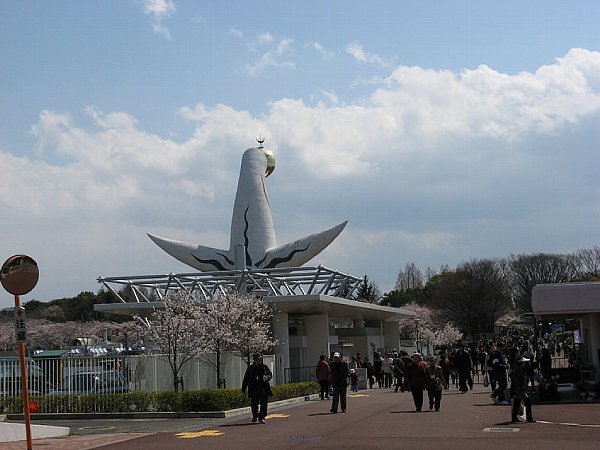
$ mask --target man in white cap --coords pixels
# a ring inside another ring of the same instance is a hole
[[[512,377],[511,392],[513,404],[512,405],[512,412],[511,419],[512,423],[518,423],[518,414],[521,401],[524,403],[527,422],[536,422],[533,418],[531,400],[527,393],[527,373],[528,371],[526,366],[530,360],[522,356],[517,360],[517,364],[513,372]]]
[[[331,371],[331,382],[333,389],[333,395],[332,406],[329,412],[337,413],[338,405],[341,406],[341,412],[345,414],[346,408],[346,395],[348,383],[348,379],[350,375],[349,369],[347,363],[341,359],[341,355],[338,351],[333,354],[333,361],[330,365]]]

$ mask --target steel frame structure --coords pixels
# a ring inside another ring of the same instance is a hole
[[[321,266],[314,267],[260,269],[250,269],[159,275],[111,277],[99,277],[97,281],[105,288],[114,294],[118,300],[124,303],[139,303],[161,301],[172,292],[184,292],[208,300],[232,290],[263,296],[327,295],[351,299],[357,290],[363,279]],[[124,296],[124,291],[131,295]]]

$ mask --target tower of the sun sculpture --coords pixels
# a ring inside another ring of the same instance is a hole
[[[277,245],[265,183],[265,179],[272,173],[275,167],[275,160],[273,153],[262,147],[262,140],[257,147],[248,149],[243,153],[231,225],[230,246],[228,250],[220,249],[163,238],[148,233],[149,237],[161,248],[169,254],[184,263],[201,271],[240,269],[239,256],[235,254],[236,248],[245,248],[245,268],[267,268],[298,267],[306,263],[322,251],[341,233],[347,222],[347,220],[330,229],[281,245]]]

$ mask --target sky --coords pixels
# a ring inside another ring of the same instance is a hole
[[[372,279],[384,293],[393,289],[398,273],[411,261],[423,271],[483,258],[505,258],[512,254],[565,253],[600,245],[600,26],[600,1],[382,1],[367,5],[361,1],[182,1],[178,0],[66,1],[47,2],[4,0],[0,6],[0,259],[23,253],[35,258],[41,271],[37,287],[20,299],[47,301],[99,289],[98,276],[150,275],[192,271],[153,245],[145,233],[228,249],[230,222],[242,153],[261,136],[278,161],[267,185],[278,243],[289,242],[348,220],[347,228],[326,250],[309,263]],[[11,294],[0,294],[0,308],[14,304]]]

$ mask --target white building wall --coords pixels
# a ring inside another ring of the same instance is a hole
[[[396,321],[383,321],[382,326],[383,335],[384,343],[384,347],[388,350],[396,349],[397,351],[400,347],[399,330],[399,323]]]
[[[329,355],[329,319],[327,315],[304,315],[303,319],[306,338],[306,346],[304,356],[304,366],[316,365],[320,355],[323,354],[327,356]]]
[[[274,314],[273,323],[273,333],[278,342],[274,349],[275,357],[275,363],[276,371],[273,373],[277,384],[285,384],[285,376],[284,369],[290,367],[290,361],[289,356],[290,352],[289,339],[289,327],[288,314]]]

